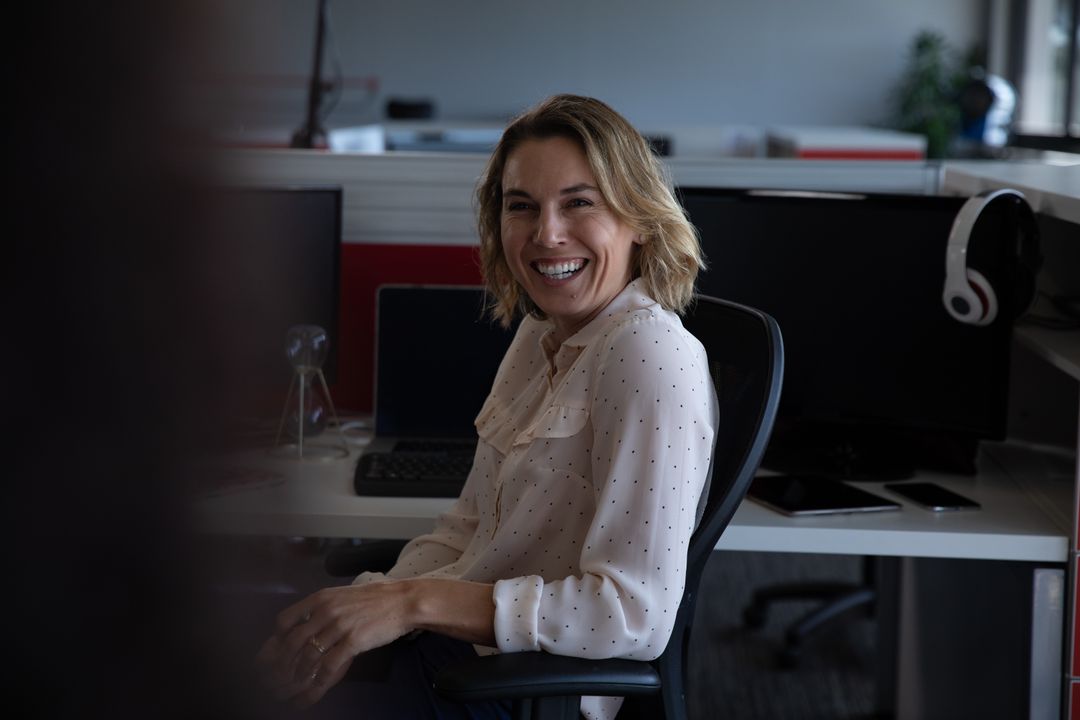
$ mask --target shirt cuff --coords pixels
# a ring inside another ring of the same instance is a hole
[[[351,585],[356,586],[364,585],[376,582],[380,582],[387,579],[384,573],[378,572],[363,572],[354,579],[351,583]]]
[[[498,581],[494,584],[493,597],[495,605],[494,629],[499,650],[503,652],[538,651],[540,647],[537,629],[540,603],[544,582],[542,577],[534,575]]]

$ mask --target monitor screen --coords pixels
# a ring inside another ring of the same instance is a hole
[[[284,352],[287,329],[298,324],[314,324],[326,329],[331,345],[322,371],[331,386],[337,377],[339,283],[342,216],[342,193],[340,187],[280,187],[234,187],[217,189],[212,200],[212,230],[215,238],[214,267],[208,269],[215,292],[215,304],[208,319],[229,351],[223,359],[228,386],[222,389],[223,411],[238,419],[276,419],[280,416],[293,374]]]
[[[681,187],[681,202],[699,232],[708,267],[699,277],[697,291],[757,307],[777,318],[785,343],[785,378],[780,410],[765,466],[782,470],[820,472],[848,477],[900,477],[911,473],[918,464],[929,464],[956,471],[971,471],[977,440],[1005,436],[1011,321],[1004,314],[986,328],[963,324],[950,317],[942,303],[947,237],[964,198],[875,194],[865,195],[705,189]],[[1009,244],[974,236],[968,258],[1001,291],[1011,278]]]

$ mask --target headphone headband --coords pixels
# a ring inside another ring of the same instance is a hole
[[[969,198],[960,209],[951,227],[946,250],[946,276],[943,300],[946,309],[957,321],[978,325],[988,325],[994,321],[997,311],[996,295],[986,278],[967,265],[967,252],[971,234],[981,214],[988,206],[1009,197],[1018,209],[1019,245],[1014,249],[1020,262],[1032,277],[1031,287],[1034,288],[1034,276],[1041,264],[1038,245],[1038,229],[1034,214],[1023,193],[1010,187],[982,192]],[[1026,306],[1032,298],[1028,298],[1018,305]]]

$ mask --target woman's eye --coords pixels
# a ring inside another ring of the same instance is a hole
[[[515,211],[519,211],[528,209],[528,204],[524,202],[512,202],[506,205],[506,209],[511,212]]]
[[[592,202],[586,198],[574,198],[569,201],[568,206],[573,208],[586,207],[592,206]]]

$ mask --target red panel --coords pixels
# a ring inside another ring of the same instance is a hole
[[[333,389],[334,400],[341,411],[368,412],[372,411],[373,347],[375,319],[375,292],[379,285],[394,283],[455,284],[477,285],[482,282],[476,246],[391,245],[383,244],[343,244],[341,256],[341,299],[339,323],[338,380]]]
[[[1080,678],[1080,622],[1078,622],[1077,609],[1078,596],[1080,596],[1080,565],[1080,558],[1074,557],[1073,575],[1074,591],[1070,599],[1067,616],[1072,620],[1072,665],[1071,676]]]
[[[924,154],[917,150],[903,150],[869,149],[864,150],[848,149],[834,149],[823,148],[819,149],[802,149],[797,152],[797,157],[803,159],[865,160],[924,160]]]
[[[1074,682],[1071,683],[1070,690],[1070,701],[1069,716],[1070,720],[1080,720],[1080,682]]]

